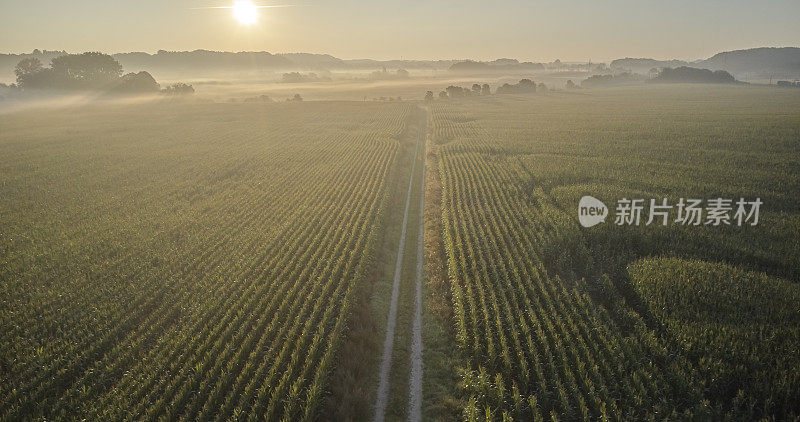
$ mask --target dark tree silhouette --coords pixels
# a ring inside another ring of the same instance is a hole
[[[511,85],[507,83],[503,84],[502,86],[498,87],[496,93],[499,94],[518,94],[535,93],[537,89],[535,82],[529,79],[521,79],[517,84]]]
[[[71,54],[62,56],[55,58],[51,61],[51,67],[57,76],[65,80],[72,85],[80,87],[96,87],[116,81],[122,75],[122,67],[120,63],[109,55],[101,53],[90,52],[79,54]]]
[[[427,91],[425,97],[425,101],[431,101],[434,99],[434,95],[432,91]]]
[[[36,58],[27,58],[19,62],[15,69],[18,85],[21,89],[83,90],[97,90],[119,94],[155,93],[159,91],[160,86],[148,72],[129,73],[122,76],[122,65],[110,55],[100,53],[88,52],[80,54],[66,54],[52,59],[50,68],[43,68],[42,63]],[[194,88],[185,84],[176,84],[164,90],[166,94],[194,94]]]
[[[35,58],[28,58],[23,60],[17,65],[15,72],[19,85],[24,88],[40,89],[44,88],[55,89],[89,89],[104,88],[113,89],[119,81],[122,73],[122,66],[111,56],[100,53],[84,53],[59,56],[51,60],[51,68],[43,68],[40,61]]]
[[[708,69],[702,69],[682,66],[674,69],[668,67],[663,69],[652,81],[657,82],[712,83],[737,83],[736,79],[729,73],[722,70],[712,71]]]
[[[529,79],[521,79],[517,84],[520,91],[527,92],[535,92],[536,90],[536,83]]]
[[[161,91],[168,95],[191,95],[195,93],[194,89],[191,85],[183,83],[176,83]]]
[[[33,57],[24,59],[17,64],[14,71],[18,82],[19,82],[27,76],[41,71],[43,70],[43,66],[41,62],[38,58]]]
[[[157,92],[160,90],[160,86],[152,76],[152,75],[145,71],[142,71],[138,73],[128,73],[121,78],[118,84],[114,89],[115,92],[124,93],[140,93]]]
[[[483,84],[481,88],[481,95],[491,95],[491,89],[489,85],[487,84]]]
[[[464,90],[462,87],[456,86],[451,85],[446,88],[447,95],[451,98],[455,98],[464,96]]]

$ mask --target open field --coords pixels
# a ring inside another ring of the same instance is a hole
[[[369,420],[381,399],[385,420],[564,420],[719,419],[798,418],[800,398],[800,303],[800,91],[751,86],[645,85],[629,87],[483,96],[427,102],[316,101],[265,103],[227,102],[228,96],[248,96],[262,87],[216,92],[200,100],[116,102],[39,108],[0,113],[0,420],[65,419],[110,420]],[[763,200],[758,226],[616,225],[611,214],[604,223],[585,229],[578,223],[577,202],[586,194],[602,200],[612,211],[619,199],[743,198]],[[333,83],[308,97],[359,99],[375,85]],[[397,95],[446,87],[388,83],[378,88]]]
[[[84,421],[591,422],[721,421],[800,422],[800,45],[800,1],[678,2],[457,2],[202,0],[123,2],[0,1],[0,422]]]
[[[386,209],[386,189],[411,107],[403,104],[309,103],[270,105],[158,105],[146,107],[87,108],[9,115],[0,120],[0,206],[2,381],[0,417],[6,420],[37,418],[140,419],[316,418],[327,388],[358,292],[372,283],[373,263]]]
[[[600,90],[526,97],[483,98],[433,104],[431,122],[441,181],[443,234],[457,342],[463,361],[459,391],[466,419],[632,419],[670,417],[796,418],[800,413],[800,375],[796,371],[800,347],[796,323],[800,310],[797,301],[774,299],[796,296],[800,264],[800,203],[796,194],[800,186],[800,94],[750,87],[673,86]],[[707,198],[760,198],[764,201],[758,226],[616,226],[610,216],[606,223],[585,230],[577,224],[578,200],[584,195],[593,195],[612,207],[622,198]],[[673,283],[686,283],[685,272],[698,289],[703,305],[720,309],[697,314],[661,305]],[[696,261],[671,260],[664,266],[635,262],[651,256],[678,257]],[[751,307],[762,308],[766,319],[748,313]],[[676,318],[693,329],[684,331],[669,318]],[[724,316],[739,307],[742,317]],[[736,330],[729,335],[720,330],[732,324]],[[743,356],[729,358],[732,346]],[[741,282],[734,294],[725,290]]]

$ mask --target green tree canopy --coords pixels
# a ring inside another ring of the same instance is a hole
[[[71,54],[58,57],[51,61],[51,67],[56,74],[79,85],[93,86],[114,81],[120,77],[122,73],[122,66],[118,61],[109,55],[95,52],[87,52],[80,54]]]

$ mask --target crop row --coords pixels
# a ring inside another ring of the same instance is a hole
[[[683,369],[666,357],[666,352],[636,316],[631,316],[631,326],[620,326],[604,307],[595,303],[577,284],[548,274],[543,257],[553,252],[546,249],[568,229],[558,223],[547,203],[530,204],[524,177],[517,161],[505,155],[501,144],[479,126],[434,113],[434,137],[466,131],[441,147],[439,165],[443,188],[442,210],[458,342],[469,363],[463,382],[468,400],[464,413],[467,419],[542,418],[618,420],[656,414],[665,415],[704,410]]]
[[[226,420],[233,417],[253,420],[312,419],[317,416],[357,290],[364,284],[380,228],[386,182],[394,160],[406,110],[402,107],[355,108],[309,105],[288,116],[271,116],[243,129],[228,123],[197,129],[198,138],[161,136],[161,146],[147,144],[147,135],[130,137],[125,145],[103,140],[90,119],[80,139],[59,141],[55,146],[69,152],[82,171],[97,171],[83,183],[44,199],[73,225],[52,221],[36,232],[35,221],[19,225],[20,235],[39,236],[44,244],[13,248],[6,267],[11,286],[3,291],[2,315],[11,327],[3,330],[4,386],[0,393],[0,417],[8,420],[42,418],[54,419],[137,420],[143,419]],[[97,165],[86,163],[85,136],[113,150]],[[93,191],[96,208],[72,202],[86,190]],[[55,163],[47,170],[72,178],[70,167]],[[352,120],[365,124],[350,128]]]

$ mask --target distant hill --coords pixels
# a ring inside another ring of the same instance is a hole
[[[698,66],[714,70],[725,70],[738,76],[759,77],[800,77],[800,48],[794,47],[772,48],[765,47],[719,53],[697,64]]]
[[[285,53],[276,55],[283,57],[295,64],[310,67],[337,67],[346,66],[343,60],[327,54],[296,53]]]
[[[679,60],[658,60],[647,58],[629,58],[613,60],[609,66],[616,69],[622,69],[639,73],[645,73],[653,68],[657,68],[689,66],[714,70],[724,70],[739,78],[767,78],[774,77],[793,78],[800,77],[800,48],[794,47],[784,47],[778,48],[764,47],[719,53],[707,59],[690,62]]]
[[[173,52],[171,51],[159,50],[156,54],[152,55],[147,53],[136,52],[132,53],[123,53],[112,55],[127,69],[157,69],[186,70],[201,69],[205,71],[212,70],[242,70],[268,68],[273,69],[289,69],[296,65],[288,58],[266,52],[222,52],[203,50]]]

